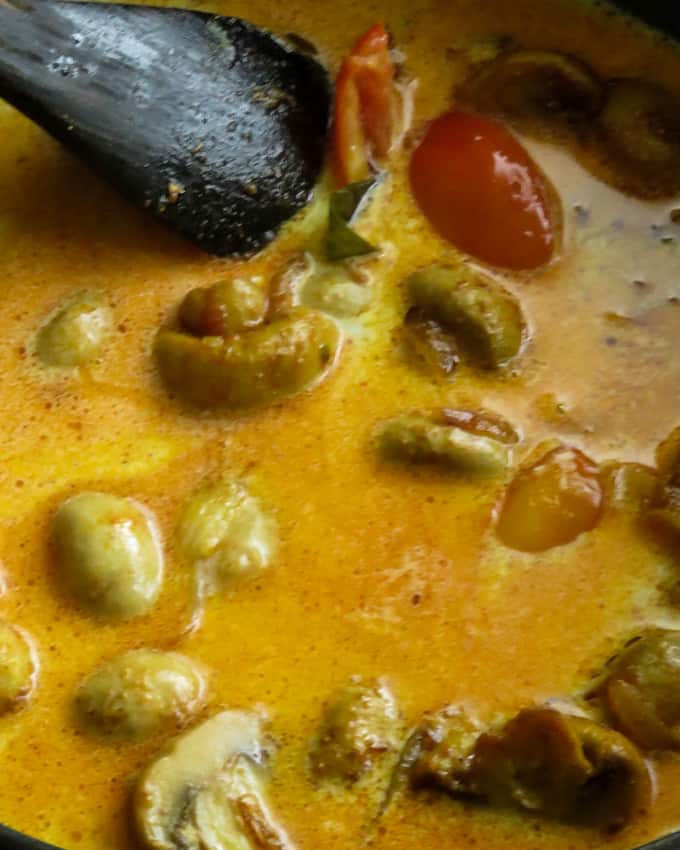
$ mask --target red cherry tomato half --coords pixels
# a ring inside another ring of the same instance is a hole
[[[411,159],[410,176],[413,193],[425,216],[441,235],[461,250],[486,263],[511,269],[531,269],[547,263],[553,255],[555,244],[555,231],[546,182],[536,165],[517,139],[499,123],[482,116],[456,111],[441,116],[430,125]]]
[[[394,68],[389,53],[389,36],[383,24],[376,24],[363,35],[342,65],[336,83],[336,92],[334,112],[334,149],[336,178],[341,185],[366,179],[370,173],[369,155],[378,158],[387,155],[391,143],[393,126],[392,111],[392,87],[394,76]]]

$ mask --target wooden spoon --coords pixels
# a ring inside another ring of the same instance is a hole
[[[315,58],[295,45],[239,19],[176,9],[52,0],[0,0],[0,95],[31,118],[99,172],[132,201],[153,213],[206,251],[220,255],[239,255],[258,250],[273,238],[279,226],[307,203],[323,164],[332,89],[327,72]]]

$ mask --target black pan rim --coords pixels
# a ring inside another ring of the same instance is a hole
[[[610,7],[618,12],[623,11],[630,15],[633,20],[647,24],[680,46],[680,6],[665,0],[596,0],[598,5]],[[0,823],[0,850],[59,850],[61,849],[15,830]],[[680,850],[680,831],[638,848],[638,850]]]

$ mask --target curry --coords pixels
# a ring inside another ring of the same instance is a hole
[[[605,8],[570,1],[292,4],[234,0],[209,5],[313,46],[337,80],[329,165],[310,205],[251,258],[219,260],[202,254],[130,207],[25,118],[0,103],[1,407],[3,411],[0,505],[0,822],[70,850],[314,848],[457,848],[631,848],[676,828],[680,781],[680,693],[677,547],[680,524],[680,375],[677,270],[680,259],[680,57],[675,46]]]

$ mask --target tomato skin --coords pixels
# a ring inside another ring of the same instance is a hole
[[[346,61],[343,65],[337,78],[333,136],[334,168],[337,183],[341,186],[365,180],[370,176],[370,169],[366,151],[367,143],[361,118],[361,105],[353,68],[350,62]]]
[[[387,155],[391,144],[393,128],[392,107],[392,88],[394,77],[394,69],[389,53],[389,36],[383,24],[378,23],[369,29],[359,40],[341,66],[336,83],[333,139],[335,172],[338,183],[342,185],[366,179],[370,174],[369,156],[381,158]]]
[[[591,459],[576,449],[561,447],[550,452],[530,468],[520,470],[509,486],[497,516],[496,531],[499,538],[506,546],[523,552],[539,552],[568,543],[583,533],[593,529],[599,521],[603,510],[603,490],[598,467]]]
[[[511,269],[532,269],[550,262],[555,249],[555,227],[545,178],[518,140],[498,122],[475,114],[455,111],[441,116],[428,127],[424,137],[412,155],[410,166],[410,179],[413,193],[421,209],[437,232],[461,250],[488,264]]]
[[[379,23],[368,30],[355,46],[353,57],[353,66],[357,77],[363,126],[366,137],[374,153],[379,157],[385,157],[390,149],[393,128],[392,111],[392,86],[394,79],[394,68],[389,55],[389,35],[383,24]]]

